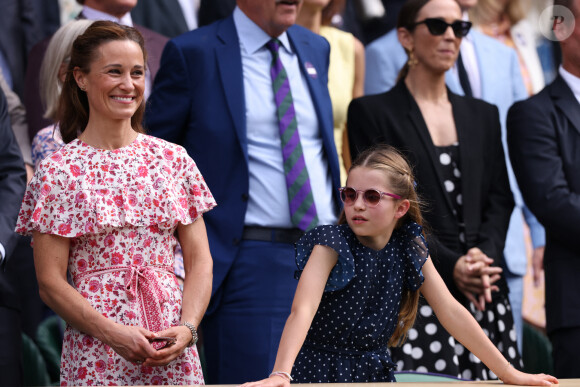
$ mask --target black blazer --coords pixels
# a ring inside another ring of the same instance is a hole
[[[26,186],[26,173],[20,151],[10,124],[7,107],[6,99],[4,94],[0,89],[0,140],[0,184],[0,240],[6,252],[6,258],[0,266],[0,270],[3,272],[6,261],[10,256],[17,242],[18,235],[14,231],[18,214],[24,194]],[[5,273],[0,273],[0,307],[18,308],[18,299],[9,285]]]
[[[348,132],[352,158],[370,146],[381,143],[390,144],[404,153],[413,168],[417,185],[417,191],[426,206],[423,215],[430,230],[428,238],[431,257],[447,285],[457,298],[464,299],[453,282],[453,269],[458,259],[466,253],[459,241],[459,228],[457,219],[453,212],[453,206],[445,190],[439,169],[435,147],[418,106],[403,81],[386,93],[362,97],[351,102],[348,113]],[[514,205],[512,194],[510,190],[501,139],[501,133],[498,108],[480,100],[462,97],[447,91],[453,108],[453,114],[458,134],[462,183],[463,208],[467,248],[478,247],[486,254],[495,260],[494,265],[502,266],[503,262],[503,250],[511,213]],[[504,280],[499,285],[506,286]]]
[[[524,199],[529,208],[544,226],[546,231],[546,244],[544,258],[546,293],[546,302],[547,332],[555,331],[555,329],[580,326],[580,247],[578,243],[580,235],[580,121],[580,105],[571,90],[562,77],[558,76],[555,81],[539,93],[527,100],[514,104],[508,114],[507,129],[509,152],[514,171]]]

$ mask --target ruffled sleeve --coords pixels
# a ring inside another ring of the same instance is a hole
[[[192,223],[204,213],[210,210],[217,205],[215,200],[204,180],[204,179],[192,158],[189,156],[184,148],[180,146],[176,148],[176,158],[181,160],[181,167],[175,168],[181,171],[176,175],[176,179],[173,183],[174,191],[175,206],[179,214],[179,221],[184,224],[188,224]]]
[[[119,228],[128,225],[140,227],[152,226],[169,230],[179,223],[189,224],[216,205],[215,201],[196,165],[182,147],[147,136],[140,135],[140,140],[133,146],[116,154],[112,152],[105,153],[86,146],[75,140],[46,158],[40,165],[25,194],[16,229],[18,233],[27,235],[35,231],[72,238],[91,233],[99,233],[111,228]]]
[[[414,291],[418,290],[424,282],[424,277],[421,269],[429,255],[428,246],[426,241],[422,233],[422,227],[416,223],[411,222],[404,225],[400,230],[404,235],[408,242],[404,244],[405,266],[405,284],[408,289]]]
[[[353,279],[355,272],[355,266],[354,259],[349,242],[349,237],[352,233],[347,225],[323,225],[315,228],[306,233],[296,244],[296,261],[298,268],[294,277],[299,278],[309,258],[314,246],[319,245],[327,246],[338,252],[338,260],[331,272],[325,287],[325,291],[335,291],[343,288]]]

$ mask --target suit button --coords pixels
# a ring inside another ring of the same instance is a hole
[[[237,246],[240,242],[240,239],[238,238],[233,238],[233,244]]]
[[[249,195],[245,193],[241,195],[241,197],[244,202],[248,201],[249,197]]]

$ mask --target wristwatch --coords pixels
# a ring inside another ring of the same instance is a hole
[[[198,336],[196,327],[192,324],[186,321],[181,324],[182,326],[186,326],[191,332],[192,336],[192,338],[189,344],[188,343],[188,347],[190,347],[194,346],[197,342],[198,340]]]

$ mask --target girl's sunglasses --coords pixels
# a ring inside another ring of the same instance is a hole
[[[357,190],[351,187],[343,187],[339,188],[340,194],[341,199],[345,205],[352,205],[357,201],[359,192],[363,194],[363,201],[369,206],[373,207],[378,205],[383,195],[386,195],[395,199],[402,199],[399,195],[383,192],[373,189],[369,189],[365,191],[361,190]]]
[[[427,18],[422,21],[414,23],[414,27],[420,24],[425,24],[431,34],[435,36],[439,36],[444,34],[448,27],[451,27],[456,38],[462,38],[466,36],[470,30],[472,23],[468,21],[457,20],[450,24],[441,19],[435,18]]]

